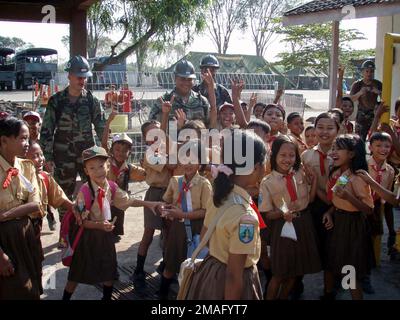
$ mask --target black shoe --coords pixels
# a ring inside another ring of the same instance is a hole
[[[114,243],[116,243],[120,242],[121,238],[122,237],[118,235],[114,235],[113,239],[114,237]]]
[[[130,278],[133,283],[135,286],[136,287],[140,289],[146,287],[146,276],[143,270],[142,272],[136,273],[136,272],[132,274],[132,275]]]

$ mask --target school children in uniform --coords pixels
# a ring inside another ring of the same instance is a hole
[[[350,117],[351,117],[354,111],[354,103],[351,99],[351,98],[346,96],[342,98],[342,100],[340,108],[343,112],[344,119],[343,124],[344,129],[345,127],[345,132],[348,134],[352,134],[355,132],[354,128],[354,124],[350,121]]]
[[[334,114],[328,112],[318,115],[314,123],[316,138],[317,136],[318,144],[314,148],[307,150],[301,155],[302,163],[313,170],[317,175],[317,189],[315,199],[310,205],[311,214],[317,236],[317,240],[322,267],[324,269],[325,265],[326,249],[326,239],[332,224],[331,217],[327,213],[331,205],[330,201],[327,198],[326,186],[328,182],[330,169],[332,166],[333,161],[329,155],[330,150],[339,130],[339,124],[333,115]],[[294,286],[298,289],[298,283]],[[299,285],[300,289],[303,286]]]
[[[371,263],[370,257],[371,249],[369,246],[370,242],[367,227],[367,215],[372,214],[374,205],[370,188],[356,173],[358,169],[367,170],[368,166],[366,159],[365,144],[359,136],[346,135],[337,137],[332,148],[333,167],[327,187],[328,198],[332,201],[332,206],[327,213],[332,216],[334,223],[333,229],[327,243],[327,254],[325,299],[334,299],[333,289],[335,276],[338,277],[342,276],[342,270],[344,266],[349,265],[355,267],[356,285],[356,289],[350,289],[353,299],[362,299],[362,289],[360,280],[370,273]]]
[[[145,154],[142,166],[146,172],[146,182],[149,186],[144,199],[146,201],[162,201],[162,197],[165,192],[172,174],[171,169],[162,159],[167,154],[163,154],[161,149],[161,147],[151,160],[151,163]],[[148,249],[153,239],[154,231],[165,229],[165,225],[162,218],[158,215],[156,215],[150,210],[144,208],[144,230],[141,242],[140,243],[137,256],[136,268],[132,278],[136,285],[141,287],[145,286],[145,279],[144,266]],[[149,138],[148,133],[152,130],[160,130],[160,124],[158,121],[150,120],[142,125],[141,129],[143,137],[148,147],[150,147],[155,141]]]
[[[182,262],[188,257],[188,241],[196,241],[200,236],[207,205],[212,196],[212,187],[210,182],[204,177],[200,176],[199,171],[201,164],[201,151],[200,140],[192,140],[184,145],[186,147],[191,148],[196,151],[197,155],[193,154],[189,155],[190,163],[178,165],[184,169],[185,174],[182,176],[173,176],[162,199],[168,204],[162,211],[163,217],[173,220],[171,224],[165,246],[165,253],[164,257],[165,267],[162,275],[159,295],[162,300],[167,299],[169,287],[174,275],[178,273]]]
[[[114,182],[107,180],[108,160],[109,157],[105,149],[95,146],[83,151],[82,155],[85,172],[88,177],[88,182],[82,186],[77,196],[76,204],[79,208],[80,203],[84,204],[84,212],[88,213],[88,217],[82,221],[82,225],[84,230],[73,255],[68,275],[68,281],[65,288],[63,296],[63,300],[70,300],[71,297],[79,283],[90,284],[103,284],[103,300],[111,300],[113,285],[117,270],[117,262],[115,244],[112,233],[114,226],[111,220],[111,203],[116,207],[122,210],[126,210],[129,206],[145,206],[154,212],[160,203],[155,202],[151,203],[135,199],[130,196],[124,191],[117,187]],[[86,206],[84,188],[89,188],[91,193],[92,203],[90,210]]]
[[[304,130],[304,124],[303,119],[299,113],[297,112],[293,112],[288,115],[287,120],[287,126],[290,132],[288,135],[293,141],[293,142],[297,144],[299,150],[300,156],[306,149],[307,151],[307,146],[306,144],[301,137],[302,134]]]
[[[305,142],[307,146],[307,149],[311,149],[317,145],[318,143],[318,141],[315,134],[315,127],[312,125],[311,125],[307,127],[306,128],[304,131]]]
[[[282,106],[275,104],[268,104],[264,109],[262,118],[265,122],[269,124],[271,128],[270,137],[269,141],[268,142],[270,147],[275,139],[281,134],[280,130],[281,131],[284,126],[285,116],[285,111]]]
[[[32,161],[35,167],[37,180],[39,185],[39,191],[42,209],[41,212],[47,214],[50,206],[54,208],[64,207],[67,210],[72,210],[72,203],[65,194],[61,187],[57,183],[51,175],[44,171],[43,172],[44,156],[42,150],[38,142],[34,142],[30,141],[30,143],[26,158]],[[36,238],[41,249],[42,248],[41,237],[42,225],[44,215],[38,213],[30,215],[34,229]],[[44,257],[43,249],[41,257],[43,263]]]
[[[116,182],[121,189],[129,193],[129,182],[134,182],[145,181],[146,173],[144,169],[138,166],[128,163],[129,158],[132,146],[132,139],[126,133],[118,134],[113,137],[110,152],[110,169],[107,178],[112,181]],[[111,208],[112,218],[117,217],[117,218],[113,232],[116,237],[116,241],[119,241],[121,235],[124,235],[124,222],[125,212],[113,206]]]
[[[262,290],[256,266],[260,256],[261,245],[259,235],[259,229],[265,225],[246,190],[247,186],[253,185],[263,177],[265,169],[265,162],[266,149],[261,139],[250,132],[239,132],[237,137],[242,143],[242,150],[246,150],[246,143],[251,143],[254,147],[254,158],[252,162],[248,160],[243,164],[236,163],[234,155],[235,150],[232,146],[232,138],[227,136],[224,140],[224,154],[231,156],[232,164],[227,164],[227,158],[223,157],[225,163],[213,168],[214,177],[213,194],[213,200],[207,209],[202,235],[206,232],[208,228],[216,223],[216,227],[213,232],[209,241],[209,254],[202,263],[194,275],[186,296],[186,300],[209,299],[213,300],[220,299],[232,300],[243,299],[262,299]]]
[[[289,137],[281,136],[273,142],[271,157],[272,173],[264,178],[260,187],[262,202],[260,206],[260,211],[265,213],[270,226],[271,238],[271,260],[272,278],[268,287],[267,299],[287,299],[293,287],[296,277],[302,276],[306,274],[319,272],[321,268],[312,218],[308,206],[315,196],[317,185],[317,176],[312,170],[304,171],[301,167],[301,161],[297,145]],[[281,236],[282,229],[286,221],[293,224],[297,240]]]
[[[387,163],[387,159],[390,153],[392,145],[391,138],[387,133],[374,132],[370,138],[369,148],[371,152],[371,156],[368,160],[368,171],[375,181],[379,183],[384,188],[391,189],[394,181],[394,169]],[[371,257],[373,265],[379,267],[381,258],[381,243],[383,232],[383,216],[386,211],[392,211],[393,207],[390,203],[386,203],[376,192],[373,192],[374,207],[373,214],[368,216],[369,230],[369,234],[371,237],[373,253],[373,257]],[[370,276],[368,274],[362,281],[363,290],[365,293],[372,294],[375,292],[370,280]]]
[[[24,122],[13,117],[8,117],[0,120],[0,180],[1,184],[0,203],[0,300],[39,300],[42,292],[41,275],[41,249],[35,235],[33,225],[29,216],[42,213],[39,189],[34,164],[29,160],[23,160],[29,147],[29,131]]]

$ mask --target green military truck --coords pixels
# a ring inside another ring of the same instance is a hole
[[[58,58],[56,50],[47,48],[31,48],[17,52],[15,56],[16,72],[16,88],[26,90],[33,82],[37,82],[40,84],[50,84],[50,80],[54,78],[57,72],[57,68]]]
[[[13,84],[16,79],[15,67],[15,63],[11,60],[11,56],[16,52],[13,49],[9,48],[0,47],[0,89],[5,91],[6,87],[10,92],[13,88]]]

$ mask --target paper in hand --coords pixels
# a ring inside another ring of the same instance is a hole
[[[295,241],[297,241],[297,237],[296,232],[294,226],[292,222],[285,222],[285,223],[282,228],[281,235],[281,237],[285,237],[291,239]]]

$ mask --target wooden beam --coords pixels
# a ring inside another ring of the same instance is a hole
[[[45,16],[42,12],[43,4],[28,3],[21,5],[20,3],[19,5],[7,3],[0,3],[0,21],[30,22],[40,23]],[[70,23],[71,19],[70,9],[65,7],[56,7],[56,23]]]
[[[337,87],[343,85],[337,83],[337,78],[339,57],[339,21],[333,21],[332,24],[332,41],[331,54],[330,69],[330,73],[329,77],[330,81],[329,89],[330,87],[329,96],[329,109],[335,108],[336,99]]]
[[[70,55],[71,57],[75,55],[81,55],[85,57],[87,56],[87,16],[85,10],[74,10],[72,13],[72,20],[70,24]]]

